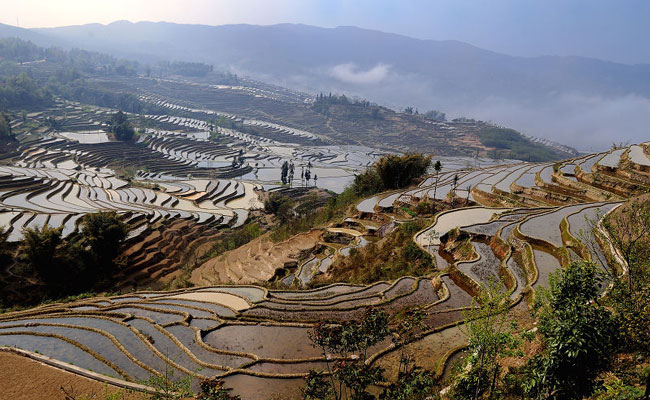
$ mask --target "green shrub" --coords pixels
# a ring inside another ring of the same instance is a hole
[[[362,174],[356,176],[353,185],[355,192],[361,196],[377,193],[382,191],[402,188],[411,185],[413,180],[425,174],[431,163],[431,156],[425,156],[421,154],[405,154],[401,155],[387,155],[380,158]]]
[[[110,127],[110,131],[115,135],[116,139],[122,141],[127,142],[132,140],[135,135],[135,131],[128,120],[126,116],[122,111],[118,111],[117,113],[112,116],[109,122]]]
[[[605,383],[602,388],[596,393],[595,400],[632,400],[644,398],[644,391],[638,387],[626,385],[619,379],[615,379],[611,382]]]
[[[493,153],[494,158],[506,158],[519,159],[534,162],[538,162],[566,158],[566,154],[558,152],[549,147],[532,141],[515,130],[491,126],[487,126],[480,129],[477,134],[482,145],[495,149]]]
[[[596,266],[588,262],[575,262],[551,275],[549,290],[539,290],[536,300],[536,310],[539,317],[539,333],[545,349],[530,360],[530,380],[528,384],[529,394],[549,398],[582,398],[592,394],[598,375],[608,367],[614,350],[616,326],[610,311],[598,304],[600,277]]]
[[[432,271],[435,265],[431,255],[420,248],[413,242],[413,235],[427,224],[427,220],[420,219],[407,222],[401,225],[379,242],[371,242],[365,247],[351,251],[349,256],[341,259],[334,263],[330,269],[332,281],[344,281],[354,283],[371,283],[381,280],[393,280],[405,275],[423,276]]]
[[[120,252],[120,247],[128,235],[128,228],[119,215],[113,211],[88,214],[83,217],[81,224],[81,232],[82,240],[89,245],[90,255],[97,267],[96,272],[106,275],[113,273],[116,265],[115,260],[118,256]]]

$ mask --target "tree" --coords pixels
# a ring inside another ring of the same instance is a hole
[[[28,109],[46,106],[52,103],[52,96],[50,92],[24,72],[22,72],[17,75],[8,78],[4,82],[0,81],[0,107],[5,108],[19,109],[22,108]]]
[[[294,215],[294,206],[293,202],[290,198],[279,193],[272,193],[269,197],[264,203],[264,208],[266,212],[273,214],[278,217],[282,224],[289,222]]]
[[[465,361],[465,367],[453,387],[454,397],[461,399],[478,399],[485,393],[489,393],[489,398],[496,396],[497,382],[501,372],[500,359],[505,356],[512,356],[518,354],[520,341],[514,333],[517,328],[516,324],[508,320],[508,311],[511,304],[510,293],[504,290],[502,282],[491,280],[483,286],[477,298],[472,299],[472,305],[464,314],[464,330],[468,337],[468,345],[469,355]]]
[[[8,264],[11,258],[10,246],[8,241],[9,235],[9,231],[4,228],[5,227],[0,226],[0,266],[4,266]]]
[[[382,393],[379,398],[382,400],[423,400],[429,397],[435,386],[436,380],[433,374],[416,366],[412,355],[408,353],[406,345],[416,339],[418,334],[427,328],[424,322],[426,315],[425,311],[419,307],[411,307],[403,310],[392,318],[390,327],[391,335],[391,339],[396,348],[400,349],[400,362],[398,368],[398,375],[397,380],[388,386]]]
[[[165,362],[165,372],[161,375],[153,375],[144,383],[147,385],[155,389],[155,392],[149,396],[149,400],[181,400],[189,398],[193,395],[191,388],[192,382],[192,376],[188,375],[179,379],[174,378],[175,374],[174,370]]]
[[[100,275],[105,275],[111,273],[115,266],[115,260],[119,254],[119,250],[121,245],[128,235],[128,229],[117,213],[113,211],[88,214],[83,217],[81,224],[81,232],[84,240],[89,246],[92,258]]]
[[[289,165],[288,161],[284,161],[281,167],[281,181],[283,185],[287,184],[288,182]]]
[[[635,284],[639,283],[643,277],[637,275],[643,275],[648,272],[642,265],[646,260],[650,259],[650,250],[647,245],[650,240],[650,200],[632,199],[622,206],[619,212],[610,216],[604,220],[603,224],[609,235],[614,246],[620,250],[628,270],[626,276],[627,284],[629,292],[638,292],[635,288]]]
[[[19,245],[19,260],[36,273],[45,285],[49,295],[56,296],[87,291],[103,279],[109,276],[114,270],[121,243],[125,240],[128,233],[128,229],[115,212],[102,212],[94,214],[88,214],[82,218],[80,234],[73,235],[64,240],[62,236],[62,227],[56,228],[49,227],[47,224],[40,228],[30,228],[22,230],[24,238]]]
[[[404,310],[391,321],[386,313],[373,308],[367,308],[362,321],[347,321],[341,324],[317,323],[310,334],[310,338],[316,347],[320,348],[327,364],[327,373],[311,371],[306,380],[306,385],[302,392],[305,399],[375,399],[376,397],[367,391],[368,387],[384,380],[383,369],[368,363],[368,349],[390,336],[395,346],[400,346],[400,363],[398,367],[398,380],[389,386],[380,394],[379,398],[385,400],[425,399],[433,391],[435,380],[432,373],[416,367],[403,347],[417,336],[415,335],[424,328],[423,321],[425,313],[418,308]],[[338,360],[333,362],[329,354],[335,355]]]
[[[579,238],[597,259],[591,260],[607,271],[607,278],[612,284],[605,301],[615,312],[619,329],[621,351],[638,351],[650,356],[650,331],[644,327],[650,326],[650,298],[646,295],[650,290],[650,201],[638,198],[630,200],[603,219],[599,212],[594,219],[587,219],[588,229],[579,233]],[[596,239],[604,243],[611,243],[620,253],[622,259],[608,260]],[[617,270],[608,268],[617,261],[625,270],[619,274]],[[599,223],[602,219],[607,236],[601,235]]]
[[[404,373],[399,374],[397,381],[388,386],[381,394],[379,400],[419,400],[432,399],[431,395],[436,384],[436,380],[433,374],[429,371],[424,370],[420,368],[414,367],[408,370]]]
[[[132,140],[135,134],[135,130],[127,123],[125,124],[118,125],[113,128],[113,132],[118,140],[122,141],[127,142]]]
[[[405,154],[401,156],[393,155],[384,156],[375,163],[375,167],[386,189],[396,189],[405,187],[411,184],[413,179],[424,174],[431,163],[431,157],[420,154]]]
[[[561,399],[568,398],[582,398],[590,395],[593,391],[597,376],[608,367],[614,348],[615,324],[610,311],[598,303],[600,277],[596,266],[591,262],[581,261],[572,263],[568,267],[551,274],[549,290],[540,290],[536,298],[535,309],[539,319],[538,331],[544,347],[541,353],[533,357],[529,363],[529,380],[526,386],[528,394],[536,398]]]
[[[128,120],[125,114],[121,110],[114,114],[109,122],[110,130],[115,136],[117,140],[123,141],[127,142],[132,140],[135,134],[135,131]]]
[[[380,158],[369,168],[361,174],[355,176],[353,187],[355,192],[359,195],[365,195],[377,193],[384,190],[396,189],[405,187],[411,184],[414,179],[424,174],[431,163],[431,157],[420,154],[405,154],[401,155],[387,155]]]
[[[425,118],[435,121],[442,122],[446,121],[446,114],[442,112],[435,110],[430,110],[432,111],[428,111],[423,114]]]
[[[436,177],[434,189],[434,201],[436,197],[437,188],[439,181],[439,173],[440,173],[442,169],[442,165],[440,161],[438,160],[437,160],[434,165],[434,169],[436,173]]]
[[[621,253],[627,271],[621,275],[612,274],[613,283],[607,298],[607,303],[615,312],[619,334],[621,351],[632,352],[638,352],[646,357],[650,356],[650,295],[650,232],[650,200],[644,197],[630,200],[604,219],[603,225],[607,231],[609,240]],[[650,398],[650,372],[646,377],[646,397]]]
[[[0,140],[3,139],[13,139],[14,137],[10,123],[10,119],[9,118],[4,112],[0,112]]]
[[[355,176],[353,184],[353,190],[356,195],[363,196],[373,194],[380,192],[385,189],[380,177],[375,168],[371,167],[362,173]]]
[[[35,228],[27,228],[23,230],[24,238],[20,246],[20,250],[21,256],[25,262],[39,274],[47,274],[53,261],[55,261],[60,255],[60,247],[62,243],[62,228],[52,228],[45,224],[41,229]]]
[[[23,239],[19,247],[20,259],[45,282],[52,294],[58,294],[65,289],[66,280],[70,279],[80,260],[75,256],[77,248],[73,248],[64,243],[62,236],[62,227],[56,228],[49,227],[46,223],[42,228],[27,228],[23,230]]]
[[[230,394],[231,389],[224,388],[224,381],[214,378],[209,378],[204,380],[200,384],[200,388],[201,392],[198,396],[197,400],[241,400],[240,396]]]
[[[458,174],[455,174],[452,181],[451,201],[451,203],[452,209],[455,205],[456,191],[459,179]]]
[[[101,392],[94,391],[89,393],[79,393],[71,384],[69,387],[61,386],[60,387],[64,400],[124,400],[133,397],[128,395],[133,393],[129,390],[111,390],[108,386],[104,386]]]
[[[324,373],[319,371],[311,370],[306,378],[306,382],[305,387],[301,390],[304,400],[319,400],[330,399],[334,395],[333,391],[335,386],[328,381]]]
[[[367,308],[362,321],[347,321],[340,324],[319,323],[314,326],[309,336],[314,345],[320,349],[326,361],[330,384],[330,391],[325,390],[326,379],[324,374],[311,373],[307,385],[303,391],[303,397],[307,399],[316,399],[314,396],[330,392],[336,400],[347,399],[362,399],[373,398],[365,391],[370,385],[375,384],[383,379],[383,369],[366,364],[368,349],[383,340],[389,333],[388,323],[389,319],[387,314],[374,308]],[[335,354],[338,360],[333,363],[327,354]]]

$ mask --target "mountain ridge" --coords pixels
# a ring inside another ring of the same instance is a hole
[[[601,148],[608,147],[612,133],[620,129],[621,121],[626,121],[626,141],[641,141],[645,134],[641,128],[650,122],[650,75],[650,64],[626,64],[578,56],[556,56],[518,57],[486,50],[461,41],[420,39],[397,34],[347,26],[328,28],[300,24],[253,25],[247,24],[209,25],[143,21],[139,22],[117,21],[106,25],[94,24],[16,31],[14,26],[13,34],[37,35],[36,40],[49,40],[69,46],[104,52],[148,64],[170,59],[209,63],[219,69],[308,93],[331,92],[360,97],[397,109],[411,106],[421,110],[440,109],[453,116],[470,116],[514,127],[522,132],[575,146],[591,142]]]

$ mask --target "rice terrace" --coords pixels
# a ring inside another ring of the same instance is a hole
[[[291,81],[236,73],[213,61],[156,54],[166,35],[141,54],[129,47],[114,53],[103,35],[115,24],[27,29],[0,24],[0,399],[499,399],[648,399],[650,374],[650,141],[623,141],[588,152],[471,116],[452,118],[437,110],[422,112],[412,106],[366,100],[359,92],[366,82],[331,93],[326,79],[320,88]],[[125,33],[141,25],[119,21]],[[224,57],[239,54],[227,46]]]

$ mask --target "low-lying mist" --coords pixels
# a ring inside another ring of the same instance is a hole
[[[362,68],[352,63],[346,63],[279,80],[277,83],[314,93],[325,92],[339,93],[363,98],[399,110],[409,106],[415,107],[421,112],[434,109],[447,113],[448,118],[465,117],[478,119],[513,128],[527,135],[549,139],[575,148],[582,151],[597,151],[607,149],[614,143],[635,143],[650,140],[650,99],[635,94],[607,97],[600,95],[587,95],[579,93],[532,93],[520,95],[515,99],[501,96],[482,96],[467,88],[449,81],[437,81],[414,74],[400,74],[388,65],[382,64]]]
[[[614,143],[636,143],[650,140],[650,99],[633,95],[614,98],[607,98],[574,94],[559,94],[551,97],[549,102],[531,104],[514,102],[509,100],[496,98],[486,99],[480,103],[466,108],[466,114],[512,127],[526,134],[546,138],[585,151],[597,151],[606,149]]]

